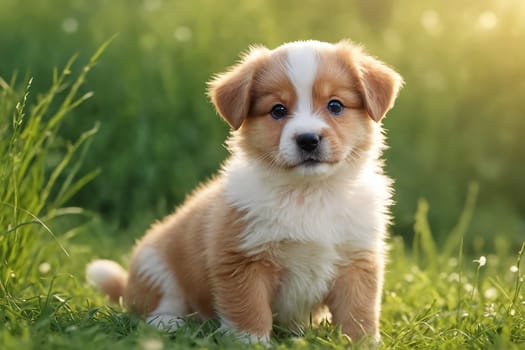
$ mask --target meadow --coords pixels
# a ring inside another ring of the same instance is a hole
[[[384,121],[390,148],[385,154],[387,171],[396,181],[394,220],[389,241],[391,248],[383,300],[381,349],[525,349],[524,247],[525,241],[525,155],[522,139],[525,129],[525,46],[525,4],[520,0],[446,1],[383,0],[232,1],[92,0],[59,1],[0,0],[0,349],[240,349],[248,347],[219,331],[215,320],[201,324],[193,320],[173,334],[159,332],[106,300],[84,281],[84,265],[94,257],[111,258],[126,264],[130,248],[151,222],[170,212],[196,184],[212,175],[227,154],[222,144],[228,132],[204,94],[208,78],[235,62],[240,52],[253,43],[274,47],[285,41],[313,38],[332,42],[349,37],[397,69],[407,81],[394,108]],[[326,324],[299,330],[275,329],[270,346],[281,349],[346,349],[350,342],[335,328]]]

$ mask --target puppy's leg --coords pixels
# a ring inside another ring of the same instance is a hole
[[[342,326],[342,331],[351,337],[354,342],[365,336],[371,336],[375,342],[379,342],[379,318],[383,268],[383,258],[377,254],[369,252],[364,254],[359,253],[359,259],[353,259],[351,265],[340,267],[338,276],[327,299],[327,303],[332,314],[334,324]]]
[[[157,307],[149,313],[146,319],[147,323],[158,328],[169,332],[174,331],[185,323],[184,316],[188,315],[188,310],[184,302],[184,300],[181,294],[176,287],[168,294],[163,295]]]
[[[126,302],[131,309],[145,317],[147,323],[160,329],[168,331],[173,331],[180,327],[184,322],[183,317],[188,314],[188,308],[182,291],[175,276],[169,269],[156,248],[151,246],[143,245],[136,252],[135,257],[130,267],[129,280],[125,298]]]
[[[277,269],[272,265],[259,260],[238,264],[221,264],[214,279],[216,298],[216,305],[222,321],[222,327],[228,331],[232,331],[241,341],[261,341],[265,342],[269,340],[272,327],[272,314],[271,303],[278,281]]]

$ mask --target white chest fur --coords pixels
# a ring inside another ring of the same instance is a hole
[[[333,245],[344,244],[356,249],[378,250],[382,249],[386,226],[389,220],[388,209],[390,198],[389,180],[385,176],[371,172],[354,180],[348,180],[345,175],[309,182],[287,178],[273,172],[254,162],[250,163],[240,158],[232,158],[225,168],[226,178],[225,196],[228,203],[245,212],[244,218],[249,224],[242,238],[241,247],[248,251],[256,251],[259,247],[272,243],[284,241],[310,242],[325,245]]]
[[[226,202],[245,212],[244,218],[249,223],[242,237],[241,248],[250,253],[270,252],[284,271],[278,293],[273,304],[273,310],[281,322],[298,321],[307,321],[311,311],[325,299],[337,272],[338,265],[342,263],[338,250],[343,247],[345,251],[360,250],[383,251],[385,231],[388,220],[387,208],[390,200],[389,181],[383,175],[371,173],[352,181],[343,176],[309,182],[282,177],[255,163],[250,163],[237,159],[233,159],[225,166],[226,180]]]
[[[314,243],[284,242],[272,251],[274,255],[280,264],[285,267],[280,286],[272,306],[273,311],[281,324],[287,324],[292,321],[301,322],[307,322],[312,311],[323,302],[328,293],[336,273],[337,265],[339,258],[334,246]]]

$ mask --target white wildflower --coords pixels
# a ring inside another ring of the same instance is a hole
[[[497,289],[493,287],[491,287],[487,289],[484,294],[485,298],[490,299],[496,299],[496,298],[498,294]]]
[[[51,269],[51,265],[47,262],[44,262],[39,265],[38,269],[40,273],[45,274],[49,273]]]
[[[487,260],[485,256],[480,256],[480,258],[472,261],[479,264],[479,267],[482,267],[486,265]]]

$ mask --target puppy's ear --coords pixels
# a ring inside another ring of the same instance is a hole
[[[358,80],[357,84],[364,101],[366,110],[370,117],[378,123],[392,107],[399,91],[403,84],[403,78],[394,70],[375,58],[367,54],[359,47],[349,42],[343,41],[338,44],[346,53],[346,58]]]
[[[395,71],[378,60],[372,57],[364,55],[361,60],[359,69],[362,94],[365,100],[366,109],[368,113],[376,122],[380,121],[393,106],[398,93],[403,83],[401,76]]]
[[[208,94],[217,111],[226,122],[235,130],[239,129],[250,110],[250,94],[255,73],[258,67],[264,59],[266,54],[269,50],[263,47],[254,47],[243,57],[239,63],[233,66],[226,72],[215,76],[213,80],[208,83]]]

